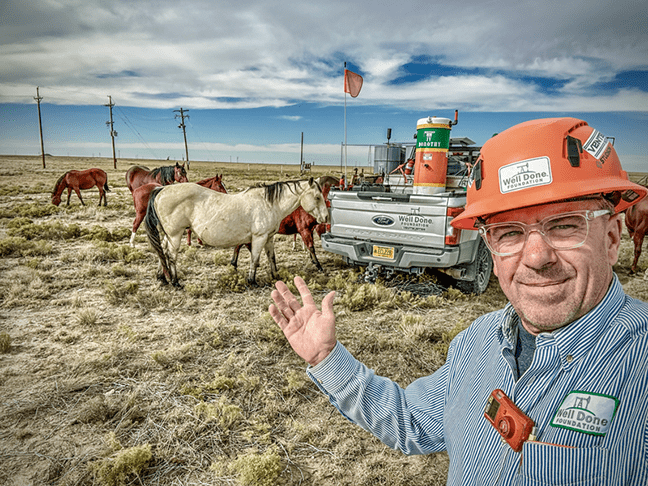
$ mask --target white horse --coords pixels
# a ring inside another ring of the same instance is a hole
[[[205,245],[221,248],[234,247],[241,244],[251,243],[251,258],[248,282],[255,286],[261,250],[265,249],[273,279],[279,279],[275,258],[273,237],[277,232],[282,220],[300,205],[319,222],[328,222],[329,214],[320,185],[312,177],[308,180],[279,182],[254,186],[236,194],[226,194],[214,191],[192,183],[165,186],[154,190],[149,200],[145,222],[148,238],[160,261],[157,274],[158,279],[165,283],[169,281],[175,286],[179,286],[176,269],[176,259],[184,229],[190,228]]]

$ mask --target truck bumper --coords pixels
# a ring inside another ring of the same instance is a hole
[[[420,248],[390,243],[379,243],[358,241],[334,236],[329,233],[324,233],[321,239],[322,248],[327,251],[341,255],[347,263],[357,265],[379,265],[391,267],[406,272],[429,267],[434,268],[446,268],[456,266],[459,262],[460,248],[450,246],[442,249]],[[393,258],[374,257],[374,246],[393,250]]]

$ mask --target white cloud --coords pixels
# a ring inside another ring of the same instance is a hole
[[[633,0],[575,0],[564,2],[495,0],[488,2],[469,0],[457,5],[439,1],[417,0],[396,7],[388,2],[300,2],[252,0],[248,2],[194,0],[189,2],[104,0],[10,0],[0,7],[0,87],[1,101],[26,101],[37,84],[66,93],[58,102],[93,103],[108,93],[126,105],[167,108],[181,105],[196,108],[283,106],[299,101],[339,103],[342,62],[349,61],[366,79],[359,102],[411,107],[423,104],[469,106],[476,110],[546,109],[565,104],[579,110],[619,103],[613,109],[645,109],[646,93],[631,89],[601,91],[600,83],[610,83],[621,70],[648,70],[648,37],[645,6]],[[476,73],[449,74],[441,68],[439,75],[406,85],[395,83],[405,63],[423,57],[447,68],[479,69]],[[565,83],[550,95],[532,78],[545,78]]]

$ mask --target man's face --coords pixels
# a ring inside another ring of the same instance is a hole
[[[589,233],[585,242],[581,247],[569,250],[556,250],[549,246],[538,231],[530,231],[524,248],[519,253],[508,256],[493,255],[494,271],[498,278],[502,289],[520,317],[526,329],[531,333],[550,332],[566,325],[584,315],[600,302],[606,293],[613,275],[612,267],[617,261],[622,226],[620,216],[609,217],[605,215],[589,222]],[[499,213],[489,218],[488,223],[515,221],[532,224],[552,215],[576,210],[601,209],[594,201],[576,201],[541,205]]]

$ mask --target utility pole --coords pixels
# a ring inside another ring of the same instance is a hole
[[[301,133],[301,140],[300,159],[300,173],[302,176],[304,172],[304,168],[305,162],[303,156],[303,147],[304,135],[302,131]]]
[[[33,98],[37,101],[38,109],[39,126],[40,134],[40,140],[42,159],[43,168],[45,169],[46,167],[44,147],[43,139],[43,135],[41,115],[40,103],[43,98],[39,94],[39,87],[37,87],[37,97]]]
[[[184,121],[185,118],[189,118],[189,115],[184,114],[190,110],[185,110],[184,111],[182,107],[178,110],[174,110],[174,112],[179,112],[179,115],[176,114],[174,118],[176,119],[179,118],[181,119],[180,125],[177,127],[182,128],[183,132],[186,156],[187,169],[189,169],[190,164],[188,154],[187,142],[186,133],[186,127]]]
[[[117,162],[115,152],[115,136],[117,136],[117,132],[113,128],[113,118],[112,107],[116,105],[112,101],[111,96],[108,96],[109,100],[109,103],[103,106],[108,106],[110,111],[110,120],[105,123],[110,127],[110,131],[112,142],[112,149],[114,165],[114,169],[117,169]]]

